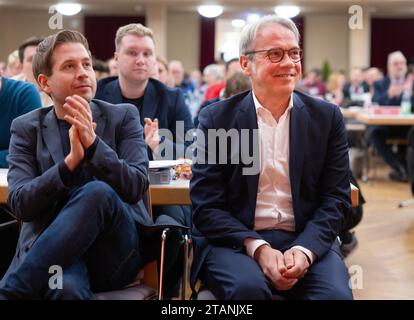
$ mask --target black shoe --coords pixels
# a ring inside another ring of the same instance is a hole
[[[403,168],[401,168],[398,170],[393,169],[392,172],[390,172],[389,176],[391,180],[402,182],[408,182],[408,176],[406,170]]]
[[[350,237],[346,242],[342,239],[341,238],[342,243],[340,247],[341,252],[344,258],[345,258],[357,247],[358,243],[358,241],[353,231],[350,233]]]

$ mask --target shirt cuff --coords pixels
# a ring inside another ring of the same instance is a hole
[[[61,161],[58,165],[59,174],[61,179],[63,183],[66,187],[70,186],[71,183],[72,173],[69,169],[64,161]]]
[[[316,257],[314,253],[308,249],[305,248],[301,246],[293,246],[292,249],[296,248],[297,249],[301,250],[308,258],[308,263],[310,260],[310,266],[315,261]]]
[[[97,135],[94,141],[91,146],[87,147],[89,148],[85,150],[84,161],[84,162],[89,163],[91,161],[94,154],[96,150],[99,139]]]
[[[244,242],[244,245],[246,249],[247,254],[252,258],[254,259],[254,254],[257,249],[261,246],[264,245],[269,245],[270,247],[269,243],[261,239],[247,238],[246,238]]]

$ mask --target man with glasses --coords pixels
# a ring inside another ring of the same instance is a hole
[[[343,223],[345,214],[351,206],[350,193],[347,137],[342,116],[338,108],[334,105],[294,91],[295,84],[300,79],[302,51],[299,47],[299,32],[291,20],[275,16],[266,16],[257,22],[247,25],[242,33],[240,47],[240,63],[243,71],[250,79],[253,89],[205,108],[199,115],[199,128],[207,139],[205,143],[197,146],[197,154],[207,154],[212,150],[219,150],[231,164],[204,163],[195,157],[190,191],[194,212],[194,225],[193,236],[195,249],[191,281],[193,289],[197,278],[219,299],[271,299],[275,295],[296,299],[353,299],[348,273],[340,254],[337,236]],[[207,132],[212,129],[237,130],[241,137],[250,143],[240,143],[238,155],[228,148],[220,150],[219,139],[211,139]],[[256,171],[241,161],[234,163],[238,159],[243,159],[245,154],[252,155],[259,164]],[[242,137],[247,128],[248,140]]]

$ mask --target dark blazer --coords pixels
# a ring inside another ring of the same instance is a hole
[[[160,129],[167,129],[171,132],[173,137],[172,146],[174,153],[174,159],[178,154],[184,156],[185,148],[191,145],[192,141],[185,142],[185,134],[189,130],[193,128],[193,124],[189,110],[184,100],[181,90],[170,88],[158,81],[150,78],[144,93],[143,105],[140,116],[141,118],[141,125],[144,126],[144,118],[158,119]],[[123,102],[119,81],[117,77],[110,77],[98,81],[97,91],[94,97],[114,104],[118,104]],[[183,121],[183,131],[176,127],[176,121]],[[148,155],[150,160],[153,160],[153,154],[148,146]],[[164,143],[167,145],[169,140]]]
[[[301,93],[294,92],[290,121],[290,150],[289,167],[293,209],[295,217],[295,237],[286,237],[286,232],[280,232],[280,250],[289,248],[295,245],[300,245],[312,251],[318,257],[322,257],[333,245],[344,220],[344,214],[351,206],[347,136],[342,115],[337,106]],[[194,213],[193,219],[194,223],[193,237],[195,251],[191,279],[193,286],[205,258],[212,246],[226,246],[240,251],[244,250],[244,241],[247,237],[261,239],[260,234],[253,230],[259,175],[243,175],[242,170],[250,167],[239,160],[239,164],[193,164],[193,175],[190,185],[190,192]],[[226,130],[233,129],[249,129],[249,145],[239,145],[240,150],[248,148],[249,154],[253,154],[253,145],[258,149],[258,138],[253,135],[253,130],[258,128],[256,113],[251,90],[207,107],[199,115],[199,129],[205,133],[210,129],[222,128]],[[227,147],[227,163],[242,156],[233,154]]]
[[[8,204],[12,210],[23,223],[15,256],[8,273],[16,269],[41,233],[51,222],[58,213],[71,189],[65,186],[61,179],[58,167],[64,158],[57,120],[53,107],[37,109],[14,120],[11,127],[11,136],[9,163],[8,182],[9,191]],[[117,106],[98,100],[93,100],[90,104],[94,120],[97,124],[96,133],[98,137],[98,141],[94,155],[89,162],[84,164],[95,179],[102,180],[112,187],[124,202],[132,206],[137,224],[152,225],[152,221],[149,216],[141,199],[148,186],[148,161],[145,142],[142,137],[143,131],[136,108],[127,104]]]
[[[374,82],[374,94],[371,102],[375,102],[382,106],[387,106],[385,105],[394,106],[398,106],[401,104],[402,94],[398,97],[390,98],[388,96],[388,90],[391,82],[390,78],[387,76],[380,80]],[[413,85],[413,90],[411,94],[411,100],[412,110],[414,110],[414,87]]]
[[[361,108],[364,104],[364,100],[352,100],[352,90],[354,90],[351,83],[347,82],[344,86],[342,91],[343,93],[343,100],[341,104],[341,107],[347,108],[351,106],[361,106]],[[360,94],[369,92],[369,88],[368,84],[364,81],[359,85],[359,90],[361,90]]]

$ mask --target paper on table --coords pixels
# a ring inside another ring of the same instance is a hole
[[[181,165],[185,163],[186,161],[185,159],[182,159],[178,160],[163,160],[149,161],[149,169],[156,169],[171,168],[176,166],[177,165]]]
[[[8,169],[0,169],[0,185],[7,186],[7,175]]]

